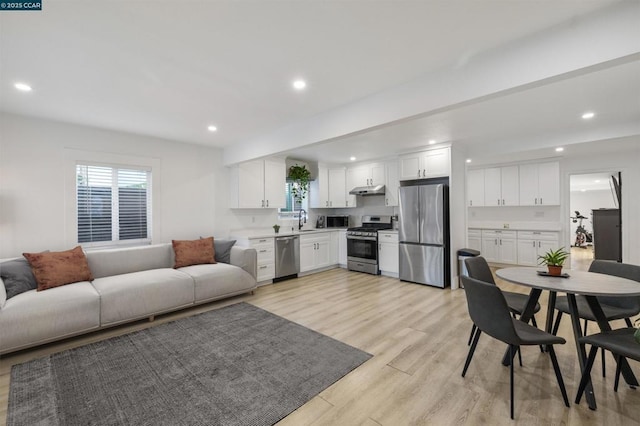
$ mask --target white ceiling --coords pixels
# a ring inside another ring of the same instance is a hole
[[[450,64],[462,64],[479,53],[510,44],[620,2],[612,0],[507,1],[503,0],[403,1],[249,1],[215,0],[207,1],[127,1],[93,2],[76,1],[44,2],[43,12],[5,12],[0,14],[0,110],[9,112],[225,148],[248,141],[412,80]],[[503,145],[512,140],[530,141],[531,147],[557,140],[590,140],[607,132],[592,132],[595,125],[600,129],[629,128],[640,122],[640,61],[635,60],[527,90],[452,109],[335,142],[302,148],[284,154],[328,162],[344,162],[347,156],[365,152],[366,160],[425,144],[425,139],[467,144],[473,154],[472,143]],[[289,86],[296,76],[308,80],[308,89],[298,94]],[[591,123],[583,123],[577,116],[586,108],[594,108],[598,114]],[[27,95],[13,89],[15,81],[29,82],[35,90]],[[211,134],[205,128],[214,123],[220,131]]]

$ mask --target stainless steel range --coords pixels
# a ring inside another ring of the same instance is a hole
[[[362,227],[347,228],[347,243],[348,269],[377,275],[380,273],[378,266],[378,237],[377,230],[392,229],[392,223],[391,216],[362,216]]]

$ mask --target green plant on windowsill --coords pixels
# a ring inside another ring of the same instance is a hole
[[[562,268],[566,259],[569,257],[569,253],[564,250],[564,247],[554,250],[552,249],[548,251],[543,255],[538,256],[540,266],[541,265],[545,265],[548,267],[548,271],[550,275],[559,276],[562,274]]]

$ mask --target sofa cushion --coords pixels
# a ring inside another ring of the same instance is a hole
[[[100,323],[100,297],[90,282],[78,282],[71,284],[53,288],[43,292],[32,290],[19,294],[6,301],[5,305],[0,312],[0,353],[10,352],[25,347],[32,346],[97,329]]]
[[[188,306],[194,304],[194,281],[190,276],[180,271],[168,268],[163,268],[105,277],[94,279],[93,284],[100,296],[101,302],[101,325],[109,325],[149,316]]]
[[[87,257],[88,263],[94,277],[98,278],[148,270],[164,268],[170,268],[173,266],[172,259],[173,251],[170,243],[152,245],[104,250],[87,251]]]
[[[172,240],[172,243],[175,255],[175,263],[174,268],[178,268],[191,265],[204,264],[216,264],[213,241],[213,237],[208,237],[195,240]]]
[[[256,287],[256,282],[254,278],[244,270],[238,267],[222,263],[218,263],[213,265],[209,264],[187,266],[179,269],[180,272],[183,272],[191,276],[195,282],[195,302],[198,303],[223,297],[227,295],[237,294],[249,291]]]
[[[73,249],[59,252],[23,253],[23,255],[28,261],[32,268],[32,270],[37,282],[37,291],[45,290],[67,284],[83,281],[92,281],[93,277],[89,268],[86,257],[81,247],[78,246]]]
[[[214,239],[213,243],[214,245],[214,250],[215,258],[216,262],[220,262],[228,264],[230,263],[230,256],[232,248],[237,240],[230,240]]]
[[[37,287],[37,283],[32,271],[31,266],[25,258],[15,259],[0,263],[0,276],[4,283],[6,294],[6,298],[9,299],[21,293],[31,290],[35,290]]]

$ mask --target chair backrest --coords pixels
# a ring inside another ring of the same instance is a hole
[[[495,285],[495,281],[493,275],[487,262],[485,258],[481,256],[471,257],[464,260],[468,273],[470,277],[481,281]]]
[[[474,324],[483,332],[495,338],[508,344],[519,345],[520,340],[515,330],[507,303],[500,289],[494,284],[488,283],[466,276],[462,276],[461,279],[463,283],[466,294],[469,314]]]
[[[640,282],[640,266],[636,265],[621,263],[615,261],[605,260],[595,260],[590,264],[589,272],[593,272],[615,276]],[[598,299],[600,303],[612,306],[631,309],[637,309],[636,313],[640,313],[640,297],[625,297],[603,296],[599,296]]]

